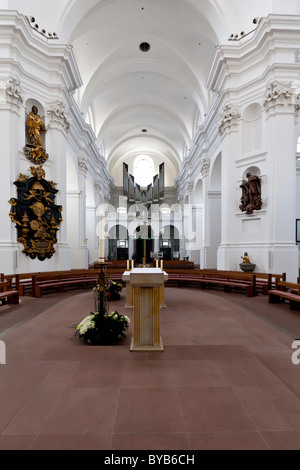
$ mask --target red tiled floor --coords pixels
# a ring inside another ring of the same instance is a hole
[[[111,450],[171,450],[180,450],[182,451],[190,449],[186,433],[176,433],[172,432],[168,433],[157,432],[155,433],[135,433],[118,434],[114,433],[113,437]]]
[[[228,382],[220,369],[217,365],[215,361],[203,360],[204,361],[191,360],[193,361],[185,360],[175,360],[171,362],[175,386],[179,388],[210,387],[228,387]]]
[[[174,387],[172,371],[170,363],[167,361],[162,362],[150,361],[133,361],[129,362],[124,362],[123,375],[121,383],[121,388],[151,388]]]
[[[136,388],[134,389],[121,389],[114,430],[115,433],[146,433],[161,432],[168,433],[175,432],[183,433],[185,430],[178,400],[176,390],[172,388]]]
[[[299,437],[296,432],[263,432],[262,435],[272,450],[300,450],[300,446]]]
[[[247,412],[254,422],[257,428],[261,431],[291,431],[292,428],[287,421],[265,393],[257,387],[237,387],[232,389],[243,407]]]
[[[96,450],[100,449],[105,450],[110,450],[111,444],[111,434],[72,434],[68,435],[39,435],[32,444],[30,448],[32,450],[72,450],[76,451],[81,450]],[[1,446],[1,440],[0,443]]]
[[[207,433],[200,433],[188,434],[189,443],[192,450],[233,450],[270,450],[269,446],[263,437],[257,432],[211,432]]]
[[[178,389],[178,395],[185,425],[187,432],[222,431],[256,431],[256,428],[251,418],[243,408],[234,393],[230,388],[194,388]]]
[[[40,431],[41,435],[78,434],[95,434],[112,433],[118,400],[119,390],[110,388],[67,388],[54,407],[44,425]]]
[[[78,292],[46,296],[41,299],[22,298],[20,305],[0,309],[0,339],[5,341],[7,349],[7,365],[0,366],[0,449],[184,450],[213,449],[300,449],[300,366],[294,366],[291,361],[293,339],[300,337],[300,315],[290,312],[287,305],[270,306],[267,297],[248,298],[243,294],[170,288],[166,290],[166,308],[161,313],[161,330],[165,351],[158,353],[130,353],[130,342],[133,326],[132,321],[126,339],[116,346],[90,347],[79,340],[73,327],[93,310],[93,296],[91,292]],[[133,318],[133,311],[125,309],[125,291],[119,301],[110,305],[111,310],[117,309]]]

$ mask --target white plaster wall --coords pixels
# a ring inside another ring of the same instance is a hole
[[[72,267],[88,267],[87,249],[85,242],[87,237],[85,219],[86,206],[85,195],[85,176],[89,170],[93,176],[94,184],[103,188],[103,194],[108,194],[112,180],[105,163],[96,146],[96,138],[91,129],[85,122],[73,99],[71,89],[75,89],[82,84],[71,47],[46,40],[32,31],[24,17],[16,12],[1,11],[0,20],[0,45],[3,59],[0,65],[0,85],[1,164],[2,178],[0,193],[1,201],[8,201],[17,195],[14,183],[21,173],[31,176],[28,170],[32,164],[25,156],[23,150],[26,143],[25,125],[26,121],[26,112],[36,103],[47,129],[45,144],[49,159],[43,166],[46,173],[46,179],[56,182],[58,191],[56,203],[63,206],[63,222],[58,233],[58,242],[55,246],[56,252],[52,258],[43,262],[31,260],[22,253],[23,246],[17,243],[17,232],[9,217],[10,206],[7,202],[0,205],[1,226],[0,231],[0,271],[9,274],[16,272],[39,272],[68,269]],[[13,78],[17,83],[20,99],[11,98],[5,90]],[[70,197],[67,204],[67,187],[80,190],[82,195],[75,207],[75,199]],[[68,175],[67,168],[67,149],[74,162],[74,169]],[[48,112],[59,104],[60,113]],[[82,156],[79,168],[78,155]],[[74,247],[68,244],[70,239]],[[80,174],[80,189],[78,183]],[[1,27],[3,21],[5,28]]]

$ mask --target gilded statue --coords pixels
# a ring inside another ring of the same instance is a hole
[[[24,153],[31,162],[35,164],[44,164],[49,157],[46,151],[43,147],[41,134],[46,133],[46,128],[38,112],[38,108],[35,106],[33,106],[26,123],[27,125],[27,131],[29,139],[29,142],[24,149]]]
[[[41,133],[47,132],[44,124],[41,118],[38,113],[38,108],[35,106],[33,106],[28,118],[27,122],[28,130],[29,135],[31,144],[35,146],[36,147],[42,147]]]

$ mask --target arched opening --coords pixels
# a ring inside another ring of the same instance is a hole
[[[134,235],[134,258],[137,263],[142,263],[145,257],[148,264],[153,257],[154,245],[154,236],[151,225],[141,225],[136,228]]]
[[[190,242],[191,256],[191,261],[195,261],[194,262],[196,266],[201,266],[201,251],[203,247],[204,243],[204,217],[205,213],[204,208],[204,189],[203,180],[199,179],[195,187],[193,198],[193,204],[192,211],[193,221],[192,228],[194,235],[194,239]]]
[[[77,169],[71,154],[67,153],[66,158],[66,187],[67,193],[66,216],[67,238],[67,242],[71,250],[71,268],[78,268],[77,259],[77,254],[80,243],[80,212],[81,208],[79,203],[80,199],[80,195],[77,171]]]
[[[222,201],[221,198],[222,194],[221,189],[222,159],[221,153],[219,154],[214,161],[211,172],[210,183],[210,189],[208,193],[208,223],[205,229],[205,243],[206,247],[205,260],[205,268],[216,269],[218,266],[218,259],[217,255],[219,246],[221,242],[221,205]]]
[[[92,264],[98,257],[98,245],[96,229],[96,205],[94,189],[92,182],[88,178],[86,181],[86,239],[84,242],[88,248],[88,252],[89,264]]]
[[[128,232],[127,228],[122,225],[116,225],[110,229],[109,234],[109,257],[108,255],[109,260],[129,260],[128,239]]]
[[[160,250],[163,254],[163,260],[169,260],[178,259],[180,255],[180,249],[179,230],[173,225],[167,225],[162,228],[160,235]]]

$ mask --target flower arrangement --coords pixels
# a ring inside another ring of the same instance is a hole
[[[123,285],[120,283],[115,282],[109,279],[107,285],[107,299],[110,300],[119,300],[120,298],[120,294],[123,288]]]
[[[94,294],[95,308],[95,312],[90,314],[77,325],[76,329],[76,333],[79,337],[84,339],[89,345],[96,345],[113,344],[125,336],[125,332],[129,326],[130,321],[129,317],[119,314],[116,310],[108,315],[108,295],[109,291],[119,293],[122,289],[123,286],[108,280],[105,271],[101,270],[98,285],[93,290]]]
[[[76,328],[76,333],[79,337],[84,339],[88,344],[93,345],[113,344],[114,343],[121,338],[126,336],[125,332],[129,325],[130,321],[129,317],[119,314],[116,310],[108,315],[101,316],[100,312],[93,313],[82,321]]]

